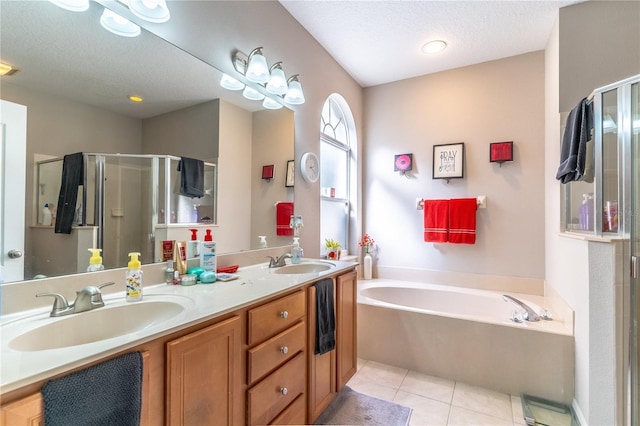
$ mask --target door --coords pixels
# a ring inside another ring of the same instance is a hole
[[[638,352],[640,341],[640,224],[640,92],[640,83],[636,83],[631,86],[631,123],[632,127],[631,138],[631,204],[632,208],[631,221],[631,246],[632,274],[630,282],[630,348],[629,352],[630,358],[630,402],[629,412],[632,426],[640,424],[640,382],[640,356]]]
[[[22,281],[24,277],[24,258],[25,210],[26,144],[26,124],[27,110],[25,106],[6,101],[0,99],[0,250],[0,282]]]

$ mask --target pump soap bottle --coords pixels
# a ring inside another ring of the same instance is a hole
[[[298,264],[301,262],[302,254],[302,249],[300,246],[299,241],[299,237],[294,237],[291,252],[291,263],[294,264]]]
[[[204,241],[201,243],[200,256],[200,267],[207,271],[211,271],[216,272],[217,268],[216,248],[216,244],[213,240],[210,229],[206,229],[206,233],[204,237]]]
[[[197,239],[197,233],[198,229],[188,229],[191,233],[191,240],[187,242],[187,259],[199,257],[199,253],[200,243]]]
[[[132,252],[127,255],[131,258],[128,264],[128,270],[126,276],[126,301],[137,301],[142,300],[142,278],[141,263],[138,258],[141,254],[138,252]]]
[[[89,265],[87,269],[87,272],[101,271],[104,270],[104,266],[102,262],[102,258],[100,255],[102,249],[91,248],[87,250],[92,253],[89,261]]]

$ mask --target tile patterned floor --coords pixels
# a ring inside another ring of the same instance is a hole
[[[520,397],[501,393],[482,388],[431,376],[397,367],[359,359],[357,372],[347,385],[358,392],[413,408],[410,425],[415,426],[489,426],[495,425],[516,426],[525,425],[522,413]]]

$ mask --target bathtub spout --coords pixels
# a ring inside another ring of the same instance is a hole
[[[525,311],[523,318],[527,321],[539,321],[540,317],[538,315],[532,308],[523,302],[511,296],[507,295],[503,295],[503,299],[507,302],[511,302],[517,306]]]

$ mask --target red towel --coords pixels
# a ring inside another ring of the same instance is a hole
[[[449,200],[424,200],[424,242],[447,242],[448,238],[449,203]]]
[[[290,226],[290,218],[294,213],[294,202],[276,202],[276,235],[281,236],[293,236],[293,230]]]
[[[448,242],[459,244],[475,244],[476,236],[476,218],[477,202],[476,198],[466,198],[464,199],[451,199],[449,206],[449,231]]]

